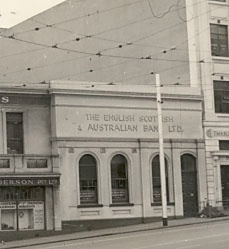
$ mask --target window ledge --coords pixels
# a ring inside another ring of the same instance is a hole
[[[223,61],[229,61],[229,56],[212,56],[212,59],[218,61],[216,60]]]
[[[134,204],[132,203],[112,203],[114,204],[110,204],[109,207],[123,207],[128,206],[126,207],[130,206],[134,206]]]
[[[162,206],[162,203],[151,203],[151,206]],[[173,202],[169,202],[168,201],[167,206],[175,206],[175,203]]]
[[[103,205],[101,204],[81,204],[83,205],[78,205],[77,208],[94,208],[103,207]]]
[[[217,5],[215,4],[220,5],[226,6],[225,5],[227,6],[229,4],[226,2],[221,2],[212,0],[208,2],[210,3],[208,4],[212,4]]]
[[[220,118],[223,117],[224,118],[228,118],[229,117],[229,113],[216,113],[216,116]]]

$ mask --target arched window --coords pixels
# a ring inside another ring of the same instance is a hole
[[[80,204],[97,204],[98,202],[97,183],[97,168],[96,161],[94,157],[88,154],[82,157],[79,162],[79,170],[80,190]]]
[[[156,203],[161,203],[162,199],[161,198],[161,185],[160,170],[160,166],[159,155],[158,155],[153,159],[152,164],[152,173],[153,197],[153,202]],[[169,190],[168,185],[169,187],[168,180],[168,168],[167,161],[165,158],[165,168],[166,184],[167,202],[169,201]]]
[[[128,203],[129,201],[128,179],[128,168],[127,161],[125,157],[121,155],[117,155],[113,157],[111,163],[111,172],[112,192],[112,203]]]

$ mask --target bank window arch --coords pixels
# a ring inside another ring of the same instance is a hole
[[[93,204],[97,204],[98,202],[98,191],[97,168],[97,164],[96,160],[92,155],[88,154],[82,156],[79,161],[79,173],[80,193],[80,204],[82,205]]]
[[[192,154],[186,153],[181,156],[181,167],[182,171],[187,172],[196,172],[197,168],[196,170],[196,159]]]
[[[153,203],[160,203],[162,202],[161,193],[161,185],[160,168],[160,164],[159,155],[158,155],[154,157],[152,161],[152,179],[153,197]],[[165,168],[166,186],[166,190],[167,202],[169,202],[169,184],[168,167],[168,163],[166,157],[165,159]]]
[[[123,155],[119,154],[117,154],[112,158],[111,163],[111,177],[112,197],[112,203],[116,204],[121,203],[129,203],[129,192],[128,173],[128,164],[127,160]]]

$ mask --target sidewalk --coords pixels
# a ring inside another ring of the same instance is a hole
[[[118,234],[122,234],[140,231],[154,230],[159,229],[165,229],[173,227],[184,226],[196,224],[202,224],[211,222],[222,221],[229,221],[229,215],[224,217],[216,218],[188,218],[173,220],[168,220],[168,227],[163,227],[161,222],[155,222],[144,224],[133,225],[129,226],[117,227],[113,228],[96,230],[92,231],[80,232],[76,232],[69,234],[64,234],[52,236],[42,237],[38,237],[30,239],[12,241],[8,242],[6,240],[4,245],[0,240],[0,248],[6,248],[10,249],[19,248],[29,248],[30,246],[39,245],[56,242],[75,240],[79,240],[81,239],[99,237]],[[1,237],[1,232],[0,235]]]

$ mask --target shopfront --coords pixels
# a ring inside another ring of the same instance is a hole
[[[0,177],[0,208],[1,230],[42,230],[47,229],[50,217],[48,219],[46,216],[47,212],[54,209],[53,205],[54,205],[53,201],[50,202],[50,198],[53,199],[53,194],[54,188],[59,187],[59,176],[50,176],[48,177]]]

